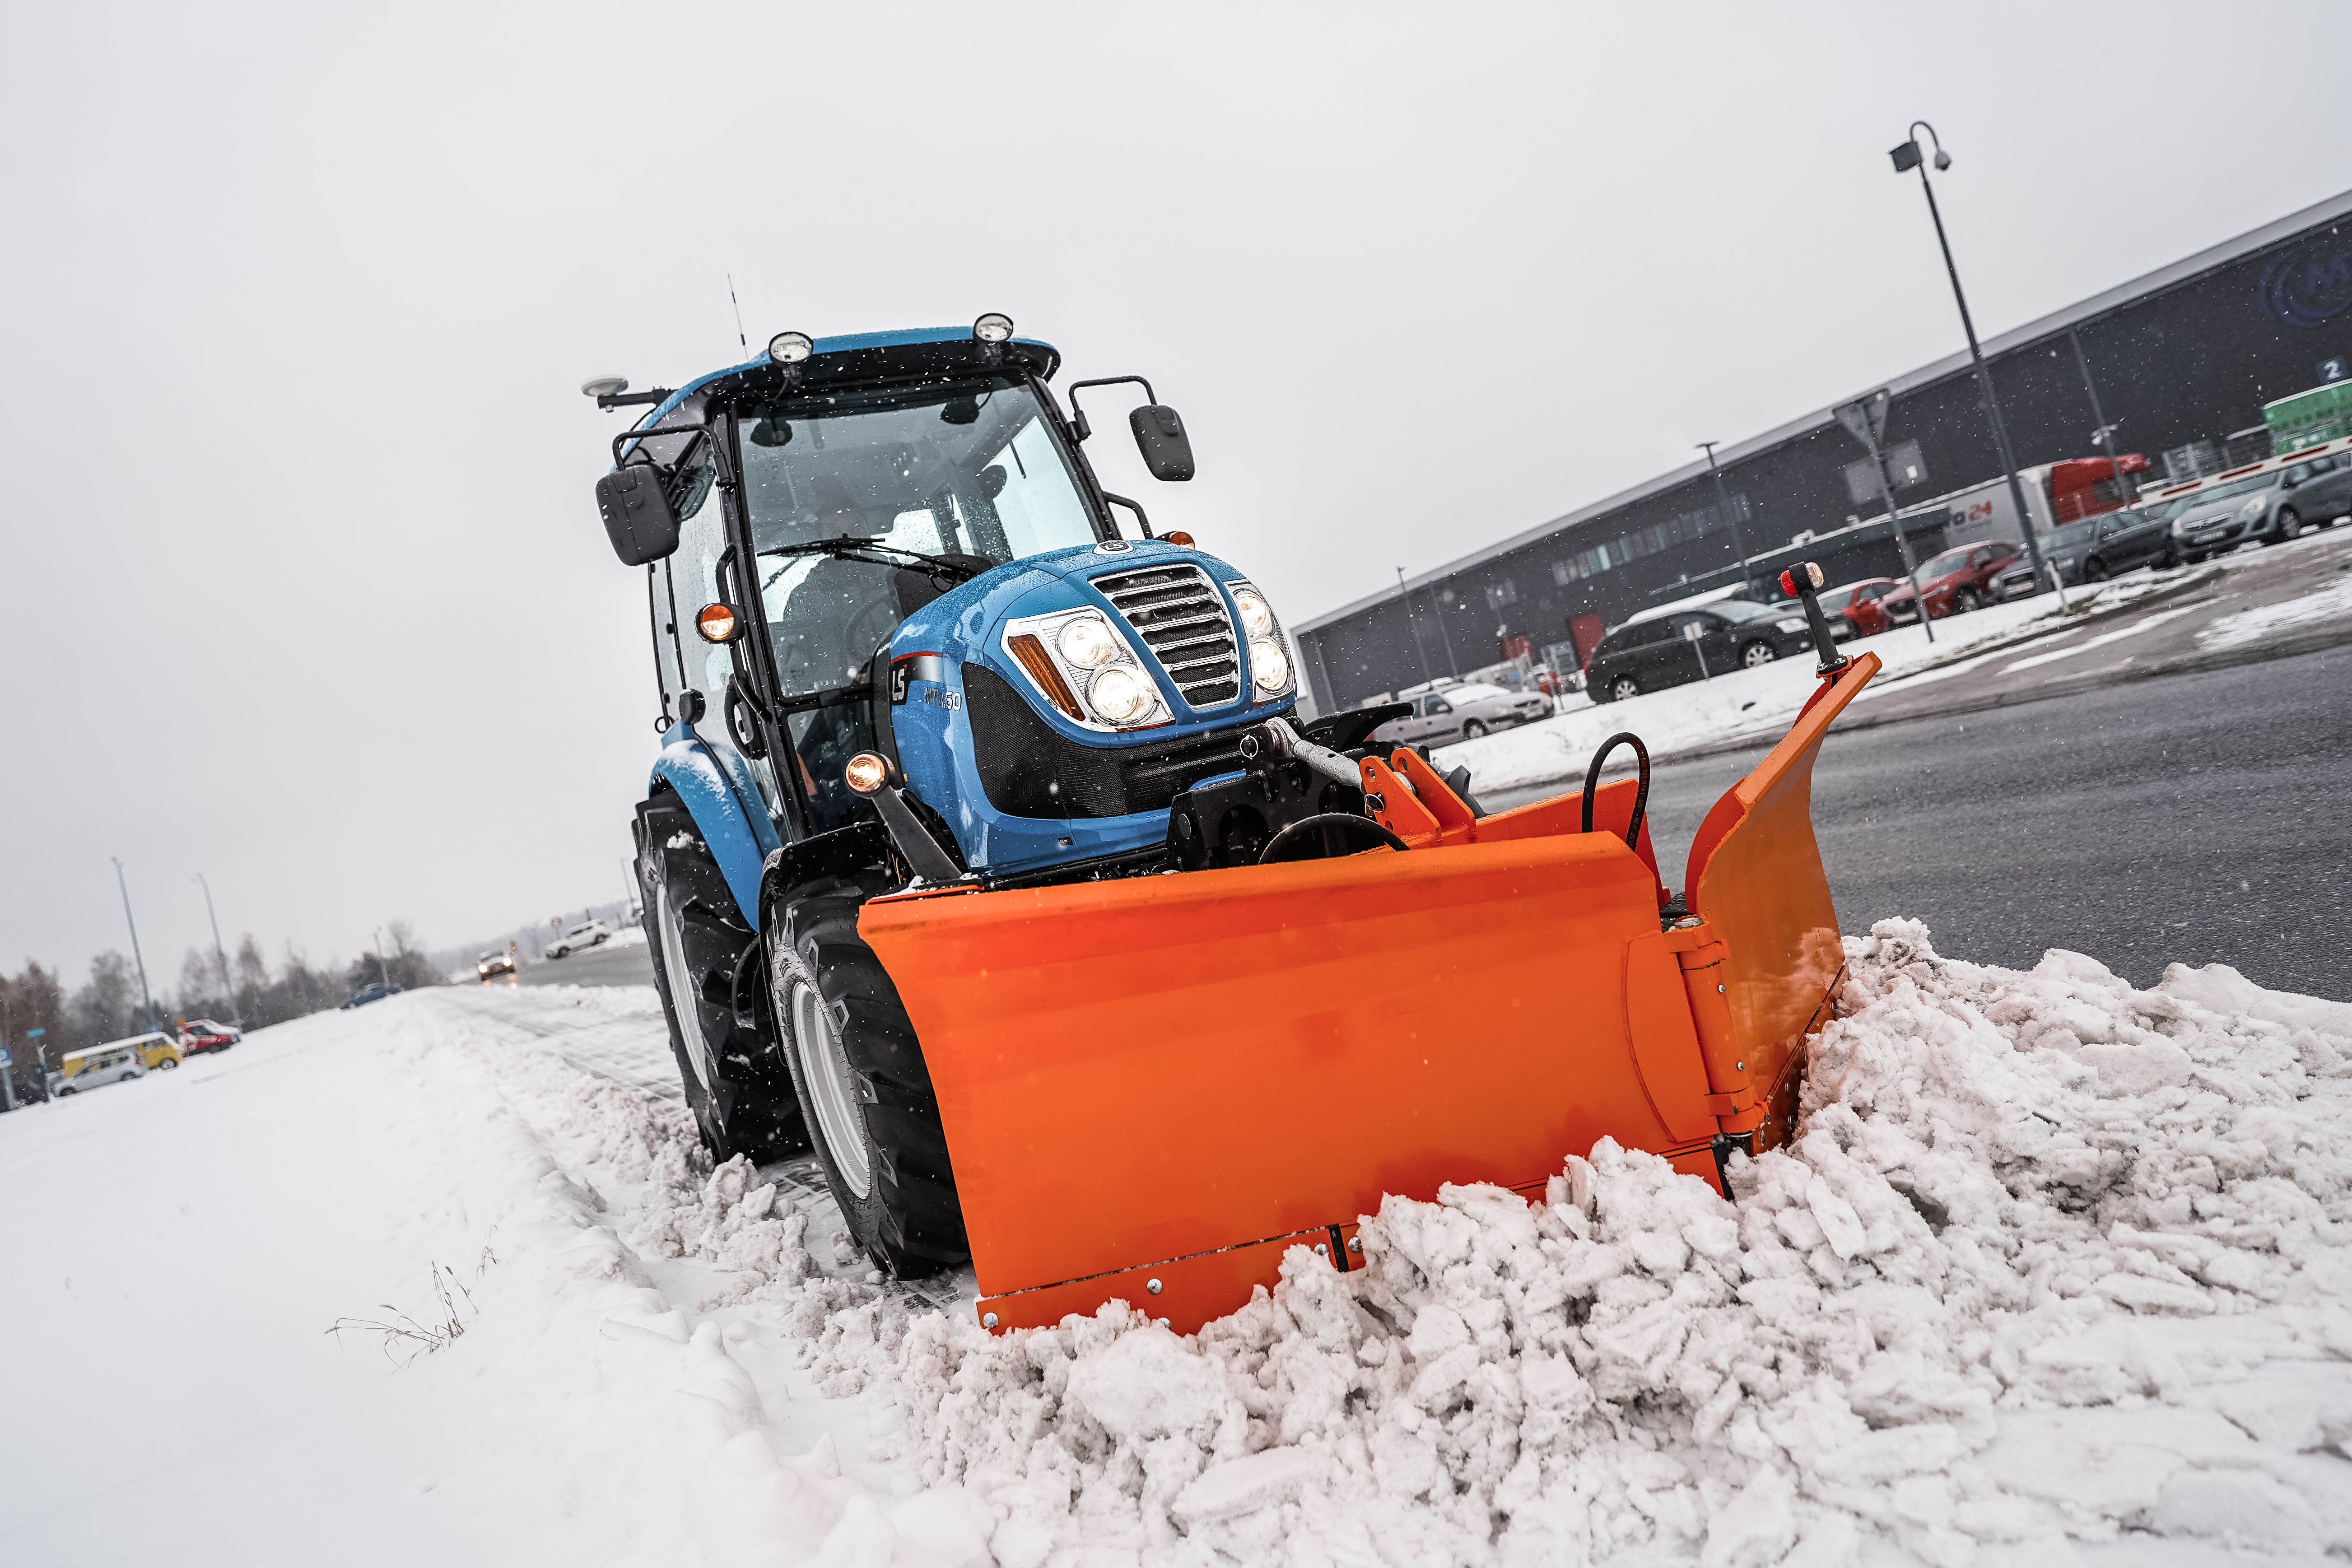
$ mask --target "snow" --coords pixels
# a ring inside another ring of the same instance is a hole
[[[709,1167],[676,1100],[564,1060],[572,1032],[649,1079],[669,1047],[645,994],[449,989],[282,1026],[173,1076],[0,1119],[0,1188],[12,1197],[0,1325],[18,1348],[0,1441],[0,1558],[12,1562],[839,1563],[1971,1563],[2314,1560],[2352,1546],[2352,1161],[2340,1131],[2352,1093],[2352,1005],[2263,991],[2225,966],[2174,967],[2149,991],[2061,950],[2027,973],[1943,959],[1911,921],[1850,939],[1843,1014],[1813,1044],[1799,1141],[1736,1169],[1733,1199],[1610,1142],[1569,1158],[1541,1205],[1486,1186],[1385,1201],[1361,1229],[1366,1267],[1349,1275],[1295,1247],[1276,1290],[1187,1338],[1118,1305],[1048,1330],[990,1336],[971,1322],[969,1275],[919,1290],[875,1279],[786,1168]],[[331,1323],[398,1314],[464,1331],[432,1347]],[[436,1266],[464,1286],[440,1312]]]
[[[1612,733],[1629,730],[1640,734],[1654,756],[1739,737],[1777,738],[1817,687],[1811,656],[1781,659],[1759,669],[1738,669],[1618,702],[1593,703],[1580,695],[1552,719],[1435,750],[1441,767],[1469,766],[1475,790],[1492,794],[1581,776],[1593,751]],[[1954,676],[2016,649],[1969,656],[1988,644],[2007,644],[2045,623],[2058,637],[2061,613],[2054,596],[2040,595],[1937,620],[1933,645],[1917,624],[1840,645],[1846,653],[1875,652],[1885,668],[1857,700],[1864,702],[1915,683]],[[2079,611],[2116,607],[2170,587],[2190,574],[2181,571],[2133,574],[2088,595],[2071,589],[2068,603]]]
[[[2289,599],[2220,617],[2200,633],[2199,644],[2205,648],[2229,648],[2257,642],[2284,632],[2352,616],[2352,576],[2343,576],[2328,586]]]

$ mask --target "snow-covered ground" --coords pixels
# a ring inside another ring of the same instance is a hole
[[[2286,632],[2352,616],[2352,576],[2339,576],[2335,583],[2307,594],[2220,618],[2199,634],[2201,646],[2213,648],[2227,648],[2247,645]]]
[[[1594,750],[1611,734],[1629,729],[1639,733],[1654,756],[1751,733],[1762,738],[1783,730],[1816,688],[1812,658],[1781,659],[1759,670],[1735,670],[1618,702],[1595,702],[1579,693],[1554,718],[1435,751],[1443,766],[1468,765],[1477,791],[1497,793],[1581,775]],[[1967,651],[2027,636],[2042,622],[2057,630],[2061,612],[2053,596],[2041,595],[1937,620],[1933,643],[1916,624],[1843,646],[1877,654],[1885,669],[1857,701],[1865,702],[1896,689],[1899,679],[1931,679],[1973,667]],[[2093,595],[2070,589],[2074,607],[2102,609],[2131,602],[2179,583],[2196,569],[2136,574],[2105,585]],[[1631,769],[1633,753],[1622,751],[1613,760],[1619,768]]]
[[[1481,1187],[1387,1202],[1363,1233],[1370,1267],[1344,1277],[1300,1249],[1275,1294],[1185,1340],[1115,1309],[1049,1331],[983,1335],[951,1282],[921,1294],[872,1280],[793,1181],[702,1160],[681,1107],[655,1089],[669,1056],[649,994],[452,988],[299,1021],[173,1074],[2,1118],[0,1562],[33,1563],[1207,1563],[2317,1562],[2352,1551],[2352,1006],[2261,991],[2227,968],[2175,969],[2147,992],[2063,952],[2025,974],[1939,958],[1919,927],[1894,921],[1853,940],[1844,1011],[1813,1048],[1801,1141],[1738,1171],[1736,1202],[1609,1143],[1568,1158],[1544,1205]]]

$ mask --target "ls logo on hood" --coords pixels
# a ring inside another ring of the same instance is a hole
[[[937,652],[919,652],[895,657],[891,663],[889,676],[889,702],[896,707],[908,702],[910,680],[919,680],[944,683],[947,678],[946,662]]]

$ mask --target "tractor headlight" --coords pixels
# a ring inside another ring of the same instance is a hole
[[[1151,689],[1129,668],[1113,666],[1095,677],[1087,693],[1087,701],[1104,720],[1119,724],[1139,717],[1150,708],[1153,699]]]
[[[1267,692],[1278,691],[1289,684],[1290,669],[1287,658],[1278,645],[1270,638],[1259,637],[1250,642],[1250,655],[1255,684],[1260,690]]]
[[[805,332],[788,331],[774,335],[768,346],[768,356],[772,362],[782,364],[796,364],[807,360],[814,353],[814,340]]]
[[[1273,630],[1275,623],[1273,613],[1262,596],[1253,589],[1244,587],[1235,591],[1234,599],[1244,626],[1251,638],[1267,637]]]
[[[1073,619],[1063,626],[1055,639],[1060,655],[1072,665],[1091,669],[1108,663],[1120,652],[1119,646],[1106,625],[1098,616],[1088,615]]]

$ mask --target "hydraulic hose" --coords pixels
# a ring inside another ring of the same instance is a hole
[[[1595,798],[1604,761],[1622,743],[1630,744],[1636,752],[1639,780],[1625,838],[1628,847],[1638,849],[1638,840],[1643,822],[1651,773],[1650,759],[1644,743],[1633,732],[1619,732],[1609,737],[1592,757],[1584,783],[1581,808],[1581,830],[1586,833],[1593,832]]]
[[[1302,857],[1279,852],[1304,840],[1309,833],[1320,833],[1327,829],[1342,836],[1353,834],[1402,852],[1408,847],[1398,835],[1376,820],[1349,813],[1325,813],[1293,822],[1277,832],[1261,852],[1257,864],[1265,865]]]

